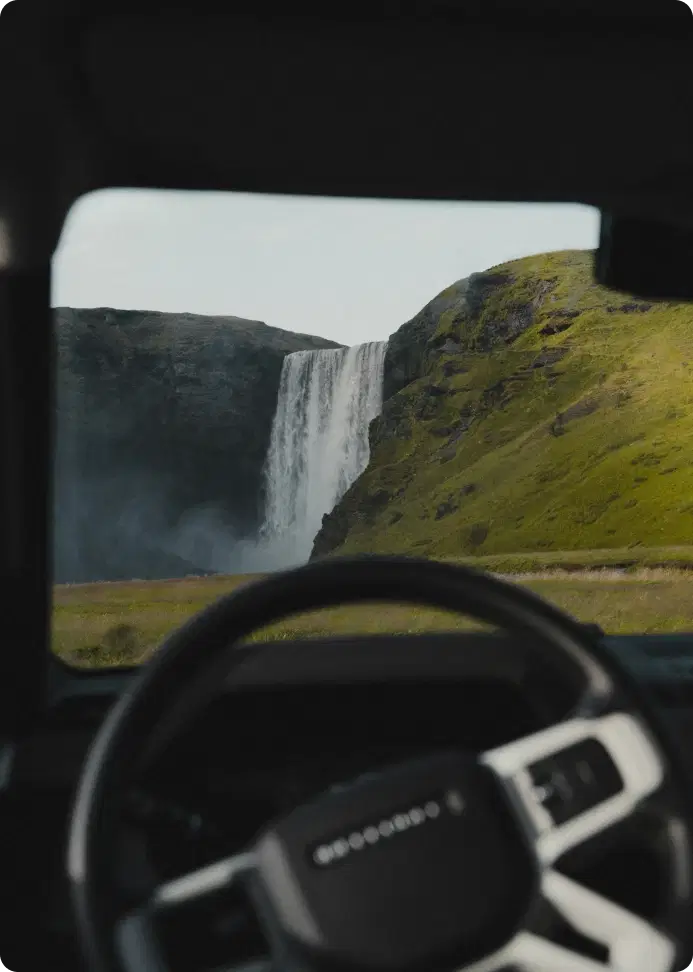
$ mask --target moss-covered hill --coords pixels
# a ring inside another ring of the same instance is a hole
[[[389,343],[383,413],[372,425],[370,466],[323,523],[313,553],[372,551],[452,556],[693,544],[693,305],[643,302],[593,284],[591,252],[568,251],[520,259],[452,285],[394,335]]]

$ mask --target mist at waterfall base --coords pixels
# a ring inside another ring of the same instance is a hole
[[[369,455],[368,426],[381,410],[383,371],[386,341],[345,348],[295,352],[284,357],[275,414],[264,472],[264,523],[250,535],[242,535],[225,511],[214,505],[194,507],[172,524],[167,512],[165,481],[130,469],[114,476],[111,470],[102,474],[84,468],[66,440],[58,451],[62,470],[57,480],[54,548],[58,556],[55,567],[55,582],[79,583],[102,579],[98,566],[104,542],[109,550],[109,579],[150,579],[198,574],[260,573],[297,565],[308,560],[324,514],[330,512],[367,465]],[[98,524],[98,546],[91,551],[94,524]],[[133,557],[142,568],[137,578],[132,575]],[[162,561],[169,565],[162,574]]]
[[[257,537],[240,539],[231,536],[214,510],[195,510],[181,523],[173,552],[195,564],[204,560],[214,573],[256,573],[291,567],[307,561],[324,516],[332,509],[367,466],[369,458],[369,425],[381,411],[384,361],[387,342],[372,342],[347,348],[293,352],[283,362],[275,414],[265,467],[265,518]]]

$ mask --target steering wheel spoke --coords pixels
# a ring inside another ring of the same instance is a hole
[[[249,878],[255,867],[255,857],[251,851],[229,857],[159,885],[145,903],[121,919],[116,928],[116,941],[122,962],[129,972],[169,972],[170,965],[165,957],[160,934],[157,928],[158,919],[168,914],[182,912],[200,903],[205,903],[242,884]]]
[[[196,901],[219,893],[230,888],[248,877],[255,868],[255,855],[251,852],[246,852],[222,860],[160,885],[152,896],[149,906],[151,910],[158,911]]]
[[[520,932],[507,946],[488,958],[467,967],[460,972],[500,972],[508,967],[518,968],[522,972],[600,972],[667,972],[672,966],[677,948],[670,938],[646,921],[608,899],[555,871],[550,869],[542,876],[541,893],[574,931],[602,947],[606,956],[604,961],[529,931]]]
[[[486,753],[480,758],[501,780],[514,806],[519,810],[540,862],[544,865],[551,864],[568,851],[596,837],[630,817],[638,807],[658,790],[664,780],[664,768],[657,750],[644,727],[636,717],[624,712],[615,712],[599,717],[570,719]]]

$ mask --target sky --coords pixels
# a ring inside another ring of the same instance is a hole
[[[110,307],[246,317],[288,330],[314,334],[349,345],[385,339],[453,281],[514,258],[552,250],[595,248],[598,237],[598,214],[587,207],[564,205],[485,204],[306,198],[246,194],[128,190],[106,190],[82,198],[71,210],[54,258],[53,306]]]

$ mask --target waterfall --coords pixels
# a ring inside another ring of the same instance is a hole
[[[384,360],[387,342],[372,342],[348,348],[293,352],[283,361],[277,405],[265,468],[266,509],[262,537],[285,565],[307,561],[324,514],[329,513],[366,467],[369,459],[369,424],[381,411]]]

